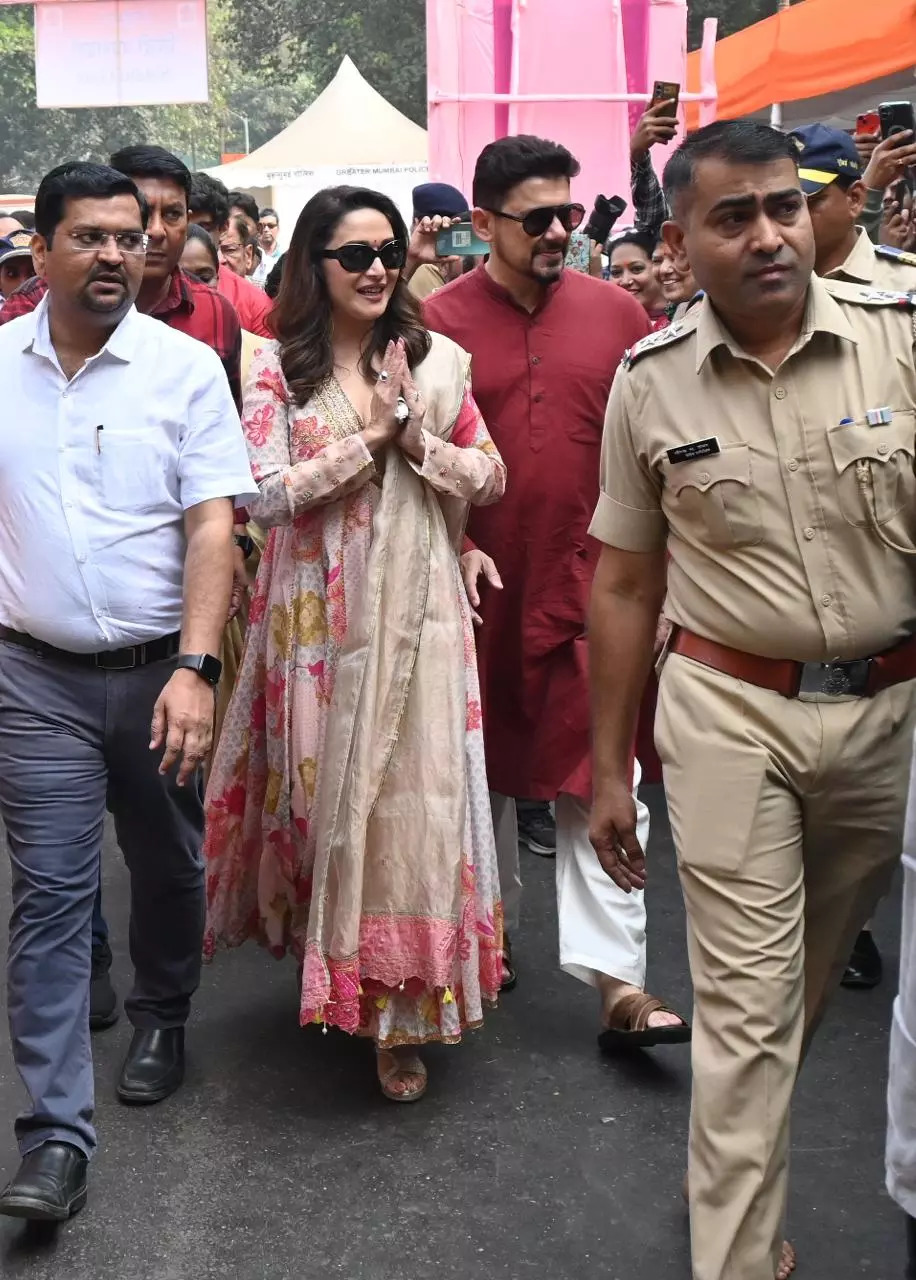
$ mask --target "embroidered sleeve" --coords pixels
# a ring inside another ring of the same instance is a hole
[[[506,482],[506,468],[488,432],[468,384],[465,389],[463,401],[450,441],[446,442],[424,430],[423,434],[426,451],[420,474],[437,492],[462,499],[474,505],[487,505],[498,501],[504,494]]]
[[[265,528],[290,523],[297,516],[315,507],[340,500],[375,476],[373,457],[359,436],[331,440],[304,461],[292,462],[290,448],[290,409],[288,393],[276,346],[271,344],[255,353],[245,391],[242,420],[253,473],[260,495],[249,507],[250,519]]]

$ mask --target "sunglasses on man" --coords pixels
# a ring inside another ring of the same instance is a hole
[[[584,206],[577,203],[567,203],[559,205],[537,207],[524,214],[516,214],[485,207],[487,212],[493,213],[495,216],[520,223],[524,232],[531,238],[543,236],[556,218],[567,233],[575,230],[581,225],[586,213]]]
[[[338,261],[343,270],[352,274],[362,274],[369,270],[376,260],[380,259],[385,270],[400,270],[406,263],[406,246],[402,240],[391,239],[377,248],[366,242],[355,242],[344,245],[336,249],[318,251],[314,256],[320,259],[333,259]]]

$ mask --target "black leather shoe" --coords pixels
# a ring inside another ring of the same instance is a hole
[[[842,986],[851,989],[872,989],[879,985],[883,976],[883,965],[881,957],[870,930],[863,930],[858,936],[842,979]]]
[[[906,1221],[908,1249],[908,1264],[906,1274],[906,1280],[916,1280],[916,1219],[908,1215]]]
[[[183,1081],[185,1065],[184,1046],[184,1027],[159,1030],[135,1029],[117,1088],[118,1097],[124,1104],[147,1105],[160,1102],[177,1090]]]
[[[58,1142],[46,1142],[25,1156],[16,1175],[0,1195],[0,1214],[12,1217],[47,1222],[63,1222],[84,1207],[87,1196],[87,1157],[79,1150],[69,1144]]]
[[[118,1000],[110,978],[112,959],[110,948],[106,945],[99,947],[93,947],[90,993],[90,1005],[89,1024],[92,1031],[102,1030],[113,1026],[118,1020]]]

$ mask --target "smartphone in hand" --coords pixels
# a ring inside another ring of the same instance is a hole
[[[456,256],[483,256],[489,254],[490,250],[489,244],[479,239],[474,232],[472,224],[468,222],[453,222],[449,228],[439,233],[436,240],[436,252],[438,257],[445,258]]]
[[[880,135],[881,128],[880,117],[878,111],[873,110],[858,114],[856,121],[856,127],[855,132],[857,136],[866,137],[876,137]]]
[[[916,131],[916,121],[913,104],[908,101],[898,101],[881,103],[878,109],[881,137],[885,139],[904,131]]]
[[[670,103],[660,114],[667,117],[676,118],[679,102],[680,84],[673,82],[655,81],[650,106],[656,106],[664,101]]]

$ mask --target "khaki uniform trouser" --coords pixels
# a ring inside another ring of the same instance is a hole
[[[656,731],[688,920],[688,948],[695,995],[692,1053],[694,1078],[688,1159],[693,1280],[774,1280],[786,1210],[790,1102],[798,1067],[859,930],[887,885],[900,854],[916,696],[916,681],[892,687],[869,699],[792,701],[672,654],[662,672]]]

